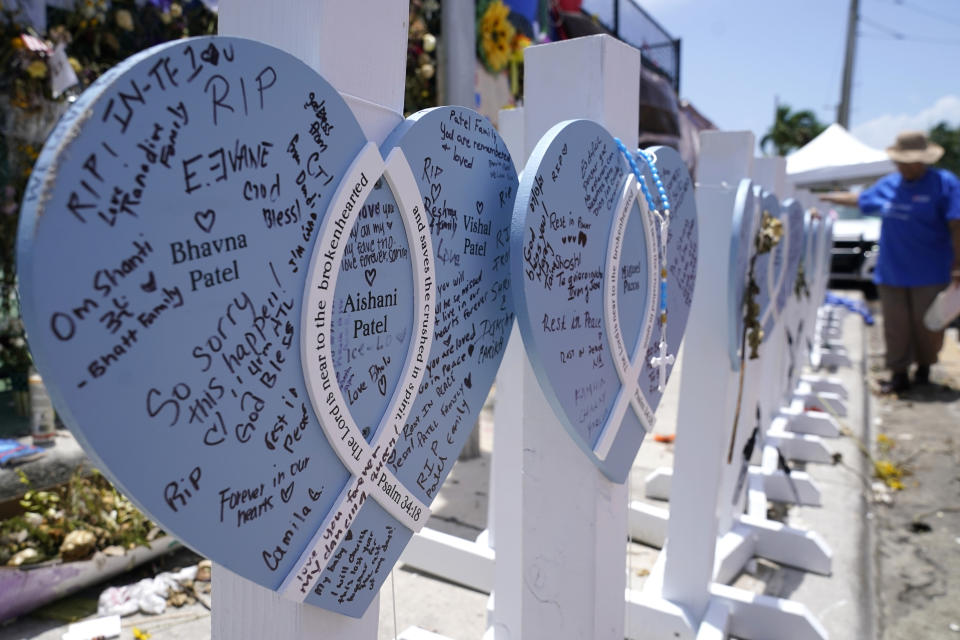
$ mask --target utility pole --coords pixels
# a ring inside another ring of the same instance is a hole
[[[859,14],[858,10],[859,0],[850,0],[845,53],[840,100],[837,115],[837,123],[849,130],[852,82],[855,60],[857,30]]]

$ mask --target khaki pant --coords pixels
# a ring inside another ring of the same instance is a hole
[[[886,354],[886,365],[893,372],[906,372],[912,362],[922,365],[931,365],[937,362],[939,352],[943,343],[944,331],[931,332],[923,325],[923,316],[939,292],[945,288],[946,284],[911,287],[898,287],[883,285],[877,285],[882,308]]]

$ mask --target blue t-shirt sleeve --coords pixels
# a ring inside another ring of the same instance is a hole
[[[960,180],[952,172],[946,171],[941,172],[943,190],[942,194],[944,205],[944,212],[946,220],[960,220]]]
[[[883,178],[861,192],[858,199],[858,205],[863,213],[871,213],[880,211],[890,199],[881,195],[882,186],[886,179]]]

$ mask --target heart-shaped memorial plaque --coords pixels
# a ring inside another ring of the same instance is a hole
[[[779,316],[779,309],[777,305],[777,298],[784,275],[784,250],[785,244],[782,233],[780,240],[767,252],[759,254],[754,268],[756,281],[760,289],[757,298],[760,310],[759,320],[764,333],[763,338],[764,342],[771,334],[775,321]],[[760,190],[759,197],[762,221],[767,215],[783,224],[780,204],[775,195],[765,190]]]
[[[805,230],[807,235],[807,239],[804,256],[804,267],[807,279],[808,287],[811,287],[811,293],[817,277],[818,259],[822,235],[822,229],[823,221],[821,215],[812,207],[809,211],[808,220]]]
[[[802,206],[796,199],[790,198],[783,202],[783,211],[787,217],[785,222],[786,260],[784,281],[778,292],[778,307],[783,309],[789,298],[794,293],[797,277],[798,267],[805,247],[803,230],[804,224],[804,214]]]
[[[760,200],[750,180],[746,178],[740,182],[735,199],[730,244],[727,297],[728,303],[728,351],[731,369],[735,371],[740,371],[742,352],[746,348],[744,332],[745,316],[744,312],[745,298],[749,281],[750,261],[754,254],[754,239],[760,216]]]
[[[544,393],[571,437],[610,479],[623,483],[646,431],[650,428],[687,321],[695,281],[698,236],[692,182],[678,154],[664,146],[649,151],[673,207],[666,244],[668,321],[664,338],[660,315],[661,288],[660,223],[650,211],[631,170],[608,131],[592,121],[576,120],[557,124],[540,140],[527,163],[515,206],[512,236],[512,270],[518,322],[532,364]],[[640,160],[646,182],[656,194],[652,175]]]
[[[823,279],[821,283],[825,285],[829,277],[830,261],[831,251],[833,240],[833,229],[836,218],[836,212],[830,211],[822,218],[823,232],[820,242],[818,258],[819,259],[818,272],[818,276]]]
[[[200,38],[158,46],[123,62],[96,82],[63,117],[38,159],[23,206],[18,252],[22,307],[33,355],[62,417],[105,473],[167,530],[223,566],[283,595],[353,616],[361,616],[413,533],[425,523],[431,503],[470,431],[499,363],[512,315],[506,278],[506,242],[517,179],[504,146],[487,121],[465,108],[421,114],[401,125],[381,151],[366,139],[348,106],[334,89],[306,65],[276,48],[237,38]],[[458,152],[447,152],[439,138],[443,128],[471,123]]]
[[[781,222],[779,202],[774,195],[745,179],[741,184],[735,202],[729,264],[731,289],[737,291],[739,303],[736,307],[737,333],[736,342],[731,342],[731,353],[737,357],[735,371],[739,371],[728,461],[721,483],[721,496],[732,483],[732,504],[737,505],[745,498],[744,489],[751,458],[757,448],[763,448],[765,412],[764,384],[770,380],[766,365],[775,354],[765,354],[761,361],[760,350],[762,344],[767,344],[779,314],[777,307],[777,294],[782,284],[785,264],[783,234],[773,240],[763,237],[764,231],[773,232],[775,223]],[[750,335],[746,322],[748,317],[755,314],[753,329],[759,331],[759,337]],[[772,247],[765,244],[772,241]]]

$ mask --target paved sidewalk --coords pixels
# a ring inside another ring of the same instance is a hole
[[[898,396],[891,395],[877,398],[873,422],[876,431],[873,442],[876,457],[888,460],[901,469],[903,490],[890,492],[876,509],[876,551],[879,640],[913,640],[923,638],[960,638],[960,472],[960,348],[956,329],[950,329],[931,377],[934,384],[914,388]],[[871,330],[868,341],[870,357],[869,377],[874,385],[887,374],[881,369],[883,349],[882,330],[878,327]]]
[[[827,442],[827,447],[842,457],[842,465],[812,465],[807,469],[823,491],[822,508],[790,508],[787,513],[788,524],[816,530],[834,551],[834,573],[831,577],[814,576],[764,562],[757,563],[756,572],[739,577],[736,585],[759,593],[790,598],[806,604],[835,640],[876,638],[871,520],[873,507],[868,503],[863,483],[868,466],[853,439],[846,437]],[[487,595],[399,567],[380,592],[380,640],[393,638],[396,632],[414,626],[455,639],[478,640],[486,629]],[[488,407],[481,416],[481,458],[456,465],[434,504],[434,514],[427,526],[472,540],[486,527],[490,453],[492,448],[492,414]],[[865,333],[859,316],[846,316],[843,339],[855,366],[835,373],[847,383],[849,416],[842,422],[859,438],[869,442],[871,396],[864,394]],[[209,612],[198,604],[168,611],[160,616],[134,616],[124,620],[123,639],[133,638],[133,626],[151,635],[152,640],[210,638]],[[632,500],[643,498],[643,479],[652,469],[673,464],[673,446],[648,439],[641,448],[630,477]],[[31,638],[59,640],[67,627],[30,616],[0,629],[0,640]],[[632,543],[628,546],[632,588],[640,588],[659,551]],[[658,433],[672,433],[677,407],[678,369],[658,412]]]

